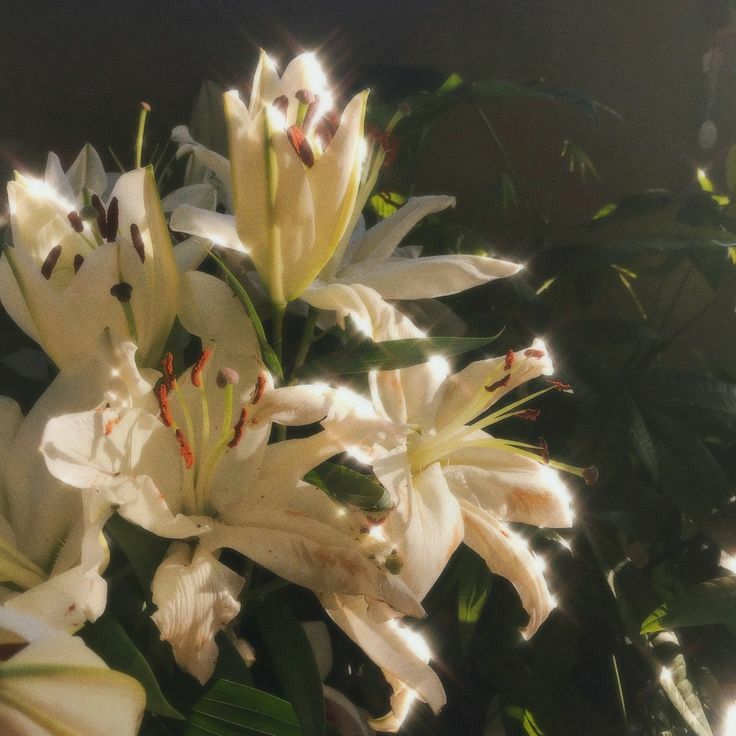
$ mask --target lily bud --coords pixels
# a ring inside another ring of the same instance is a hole
[[[233,185],[233,205],[238,236],[246,247],[275,304],[283,304],[300,296],[330,259],[348,226],[358,192],[362,161],[362,142],[367,91],[356,95],[345,107],[333,139],[320,138],[320,121],[329,114],[330,98],[324,74],[312,53],[295,57],[280,77],[263,51],[254,79],[250,105],[246,105],[235,90],[225,94],[225,104]]]

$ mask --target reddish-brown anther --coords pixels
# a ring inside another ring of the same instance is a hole
[[[308,132],[312,127],[314,123],[319,104],[319,96],[314,95],[314,99],[308,106],[302,124],[302,130]]]
[[[130,226],[130,231],[131,241],[134,248],[140,259],[142,264],[145,260],[145,245],[141,235],[140,230],[137,224],[133,223]]]
[[[244,429],[247,418],[247,411],[243,406],[240,413],[239,418],[233,428],[233,437],[228,443],[228,448],[235,448],[240,442],[244,433]]]
[[[515,415],[524,420],[531,421],[536,421],[539,417],[541,413],[541,410],[534,408],[530,408],[520,411]]]
[[[204,349],[191,370],[191,382],[196,387],[200,387],[202,383],[201,379],[202,377],[202,371],[212,355],[212,349]]]
[[[162,365],[164,372],[164,378],[168,390],[173,390],[177,386],[176,375],[174,369],[174,360],[172,352],[167,352],[162,361]]]
[[[288,108],[288,99],[285,95],[281,95],[276,98],[272,101],[272,106],[282,114],[285,118],[287,114]]]
[[[266,383],[266,378],[263,373],[259,373],[253,391],[251,395],[251,403],[254,405],[258,403],[262,397],[265,391]]]
[[[62,248],[60,244],[53,247],[48,253],[41,267],[41,272],[45,279],[49,280],[62,252]]]
[[[84,229],[84,225],[82,220],[79,214],[75,210],[68,213],[67,217],[74,231],[78,233],[82,233]]]
[[[300,128],[296,125],[292,125],[286,130],[287,138],[303,163],[309,168],[313,166],[315,161],[313,152],[309,143]]]
[[[538,441],[539,441],[540,449],[542,456],[543,462],[547,464],[550,462],[550,456],[548,447],[547,443],[545,439],[540,437]]]
[[[104,426],[103,431],[105,436],[109,436],[112,432],[114,428],[120,421],[120,417],[116,416],[106,422]]]
[[[74,273],[76,274],[84,263],[84,257],[80,254],[75,254],[73,261],[73,265]]]
[[[323,115],[316,124],[316,130],[322,142],[323,149],[326,149],[334,137],[339,127],[339,118],[337,114],[334,110],[330,110]]]
[[[592,465],[582,470],[584,471],[582,476],[587,486],[588,485],[592,485],[596,483],[599,477],[599,472],[596,466]]]
[[[105,209],[98,195],[94,194],[91,199],[91,204],[97,212],[97,222],[99,231],[102,238],[106,238],[107,230],[107,217]]]
[[[545,354],[543,350],[531,348],[524,351],[524,355],[527,357],[531,357],[539,359],[543,358]]]
[[[106,233],[105,235],[107,242],[111,243],[116,241],[118,230],[119,210],[119,206],[117,198],[113,197],[108,205]]]
[[[191,469],[194,464],[194,455],[183,433],[180,429],[175,429],[175,435],[180,447],[180,454],[183,458],[186,469]]]
[[[168,390],[165,383],[160,383],[155,389],[155,393],[160,411],[160,418],[163,424],[167,427],[171,427],[174,423],[173,417],[168,400]]]
[[[560,381],[554,380],[549,380],[550,385],[559,391],[570,391],[571,387],[570,385]]]
[[[485,387],[485,391],[492,392],[500,388],[505,387],[509,382],[512,374],[507,374],[502,378],[495,382]]]
[[[514,363],[515,358],[515,354],[513,350],[509,349],[506,354],[504,364],[504,371],[510,371]]]

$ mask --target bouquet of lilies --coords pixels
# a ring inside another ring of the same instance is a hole
[[[568,387],[551,379],[527,389],[525,384],[553,374],[553,362],[542,339],[454,371],[448,360],[465,338],[435,338],[416,325],[404,305],[456,293],[519,272],[522,266],[484,255],[424,256],[401,242],[421,219],[455,204],[451,196],[417,196],[368,229],[362,214],[390,149],[385,143],[406,110],[400,110],[380,136],[365,137],[366,91],[337,111],[315,55],[302,53],[280,73],[262,52],[247,101],[235,90],[224,95],[230,159],[198,143],[182,125],[172,133],[186,168],[185,184],[161,199],[152,166],[110,175],[93,147],[86,146],[67,171],[52,153],[42,179],[18,172],[8,186],[10,222],[0,263],[0,300],[10,316],[59,370],[25,417],[11,398],[0,399],[0,635],[0,733],[18,735],[133,736],[156,699],[147,663],[109,668],[110,658],[86,634],[100,617],[117,614],[109,563],[121,541],[115,530],[139,527],[166,550],[159,560],[141,543],[124,549],[135,568],[151,567],[141,616],[152,622],[178,668],[200,694],[210,687],[224,640],[248,667],[261,655],[242,635],[239,626],[257,573],[313,591],[328,617],[379,666],[392,690],[389,712],[367,719],[343,696],[343,705],[360,723],[360,733],[398,730],[416,700],[439,712],[446,700],[429,648],[411,622],[424,616],[422,601],[462,542],[479,555],[491,571],[511,580],[530,619],[521,634],[531,637],[556,605],[543,576],[544,565],[512,523],[564,528],[572,524],[571,497],[559,470],[593,481],[594,470],[574,468],[550,458],[545,442],[529,443],[505,437],[503,420],[536,417],[535,397]],[[309,365],[311,344],[327,332],[348,346]],[[186,734],[214,733],[201,718],[188,723]],[[301,327],[301,341],[283,339],[287,314],[291,330]],[[334,380],[351,359],[350,383]]]

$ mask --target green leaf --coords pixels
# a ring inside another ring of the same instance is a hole
[[[476,627],[492,586],[492,576],[485,562],[475,554],[468,554],[464,560],[458,576],[457,607],[457,613],[461,646],[464,652],[467,653],[473,637]]]
[[[115,616],[108,612],[93,623],[87,624],[81,633],[81,637],[90,648],[102,658],[109,667],[129,675],[137,680],[143,687],[146,693],[146,709],[154,713],[183,721],[183,716],[171,706],[164,696],[155,677],[146,660],[134,644]]]
[[[258,338],[263,359],[270,372],[283,379],[283,371],[278,358],[268,342],[262,323],[255,307],[245,289],[221,258],[210,249],[205,249],[221,268],[228,284],[241,302],[252,322]]]
[[[395,213],[407,200],[406,196],[402,195],[397,192],[380,192],[369,198],[369,205],[371,208],[380,219],[384,219]]]
[[[300,722],[304,736],[323,736],[326,728],[325,707],[322,682],[312,648],[301,624],[284,603],[274,596],[269,596],[261,602],[258,608],[258,615],[262,634],[269,656],[287,697],[291,702]]]
[[[390,495],[383,485],[371,477],[339,464],[326,462],[311,471],[305,476],[304,480],[318,487],[339,503],[348,506],[356,506],[367,511],[388,511],[394,506]]]
[[[491,337],[481,338],[455,337],[415,338],[400,340],[393,340],[377,343],[368,340],[353,348],[338,351],[311,361],[298,372],[300,377],[312,374],[319,374],[323,376],[363,373],[372,370],[390,370],[407,367],[425,362],[434,355],[454,356],[486,346],[498,338],[501,332]]]
[[[210,690],[193,706],[185,733],[188,736],[256,736],[264,734],[270,736],[301,736],[302,731],[293,708],[287,701],[257,689],[225,680],[218,680]]]
[[[508,706],[505,710],[506,715],[511,718],[520,722],[527,736],[544,736],[544,733],[537,723],[532,712],[530,710],[516,706]]]
[[[643,621],[641,633],[649,633],[672,628],[718,624],[736,625],[736,577],[728,576],[711,580],[694,586],[677,595],[668,602],[658,608]]]
[[[153,577],[169,546],[169,542],[156,536],[129,522],[116,514],[111,517],[106,524],[105,529],[112,538],[120,547],[132,566],[145,598],[150,598],[150,588]]]

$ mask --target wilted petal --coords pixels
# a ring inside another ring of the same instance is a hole
[[[441,195],[410,198],[405,204],[389,217],[379,222],[367,231],[357,247],[351,260],[353,264],[364,261],[375,262],[389,258],[406,235],[427,215],[439,212],[455,205],[455,198]],[[343,278],[342,270],[338,275]]]
[[[239,612],[240,605],[237,599],[246,580],[218,561],[211,553],[199,548],[193,551],[190,545],[177,543],[171,546],[166,557],[157,570],[152,583],[153,602],[159,609],[151,616],[161,633],[161,638],[171,644],[177,663],[204,684],[211,676],[216,664],[218,651],[214,638]]]
[[[508,579],[515,587],[520,597],[522,604],[530,617],[529,622],[522,632],[525,638],[531,638],[554,608],[554,600],[549,592],[542,571],[542,567],[523,539],[492,514],[485,511],[465,501],[460,501],[465,525],[465,543],[483,558],[491,571]]]
[[[471,255],[452,255],[417,258],[391,258],[386,260],[361,262],[348,266],[340,271],[338,280],[342,283],[359,283],[374,289],[386,299],[420,299],[444,296],[460,292],[496,279],[513,275],[521,269],[520,265],[497,259]]]
[[[78,638],[50,628],[28,616],[0,607],[0,628],[3,638],[28,643],[19,652],[0,664],[0,731],[15,736],[54,736],[70,734],[81,736],[135,736],[140,725],[146,701],[145,691],[134,678],[112,670]]]

